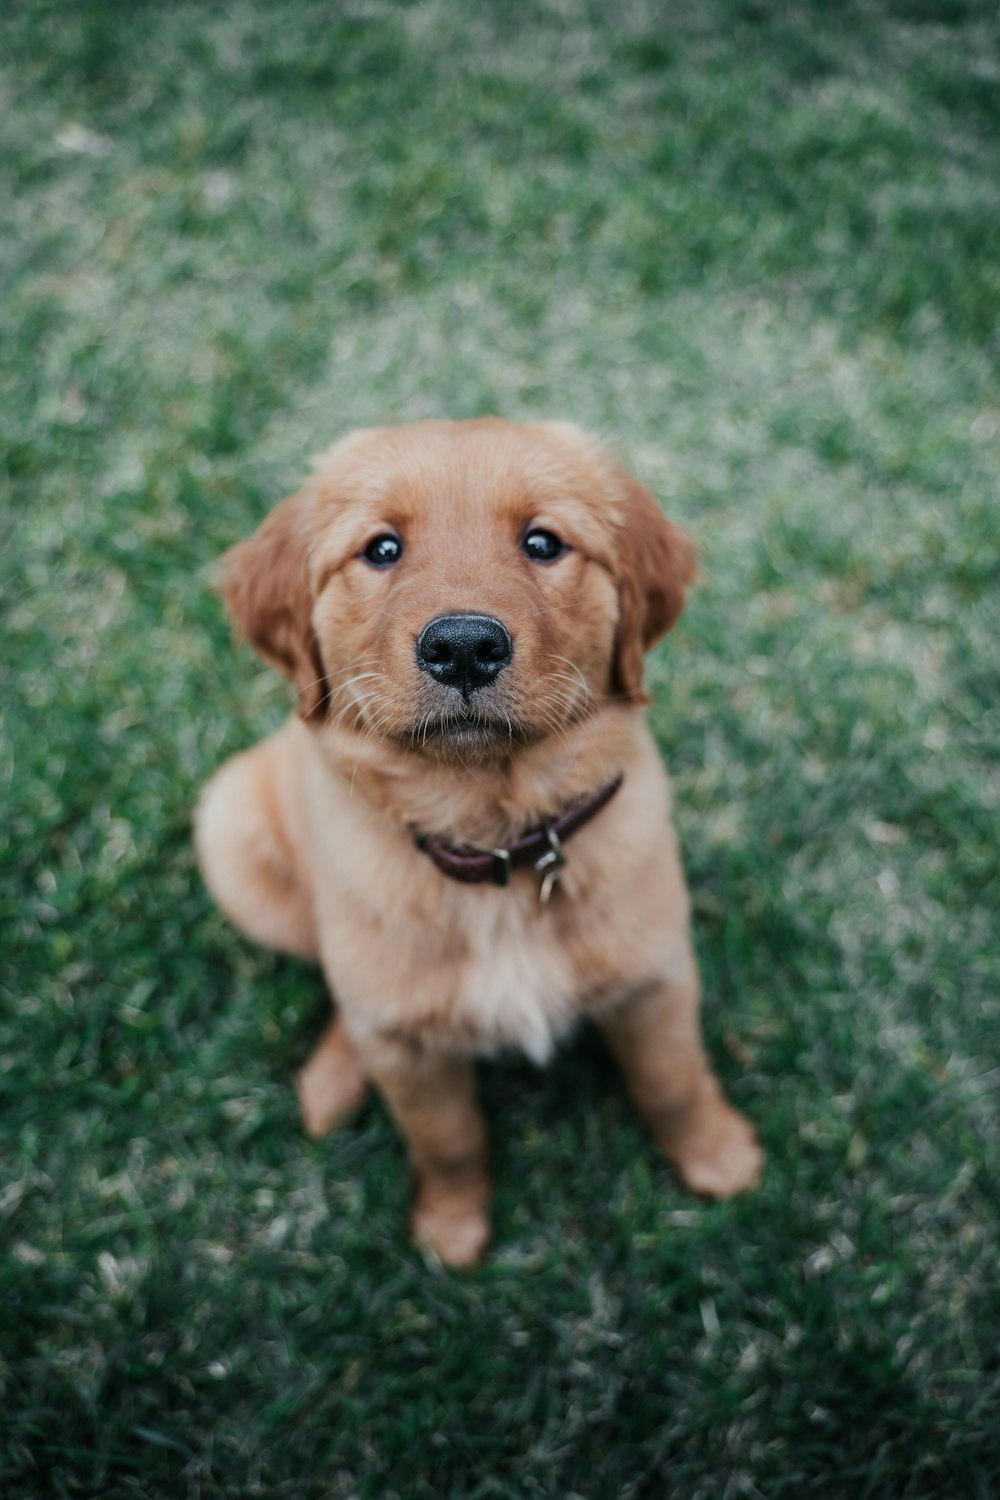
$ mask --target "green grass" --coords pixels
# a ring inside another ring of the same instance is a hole
[[[412,3],[14,4],[2,14],[0,401],[2,420],[0,843],[0,1493],[14,1497],[495,1497],[992,1496],[1000,1491],[1000,1292],[998,1214],[1000,707],[1000,56],[996,5],[975,0],[707,0],[702,4]],[[400,1144],[380,1105],[322,1146],[301,1137],[289,1079],[324,1017],[323,986],[307,967],[254,950],[212,908],[191,859],[189,813],[200,782],[224,756],[280,722],[289,692],[231,644],[209,581],[212,560],[300,478],[307,456],[355,424],[480,413],[570,416],[607,434],[703,544],[705,577],[680,628],[653,659],[654,725],[673,772],[706,986],[706,1034],[731,1095],[759,1124],[771,1161],[756,1198],[710,1207],[682,1194],[643,1136],[595,1039],[581,1035],[544,1074],[513,1058],[482,1070],[497,1173],[496,1251],[468,1278],[427,1267],[404,1241],[407,1176]]]

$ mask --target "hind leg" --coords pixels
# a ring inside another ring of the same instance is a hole
[[[311,1139],[320,1139],[347,1119],[362,1104],[367,1088],[367,1080],[357,1053],[346,1033],[339,1018],[335,1017],[328,1025],[309,1059],[296,1076],[296,1087],[304,1130]]]
[[[238,927],[259,943],[313,959],[319,956],[311,890],[295,860],[292,843],[282,815],[279,791],[279,761],[283,731],[253,748],[228,760],[203,789],[195,817],[195,841],[202,872],[220,907]]]
[[[283,732],[228,761],[205,787],[195,816],[196,847],[205,880],[222,909],[238,927],[262,944],[318,961],[319,949],[311,891],[295,862],[292,839],[281,812],[280,777]],[[359,1060],[338,1019],[332,1019],[310,1059],[297,1075],[296,1084],[304,1128],[314,1140],[324,1135],[356,1109],[364,1097],[366,1082]]]

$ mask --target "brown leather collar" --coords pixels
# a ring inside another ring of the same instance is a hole
[[[562,844],[606,806],[621,786],[623,778],[622,774],[575,802],[559,816],[527,830],[507,848],[482,849],[467,845],[457,845],[439,836],[414,832],[415,843],[446,876],[463,883],[488,883],[502,887],[508,884],[513,870],[532,864],[541,879],[540,900],[545,905],[565,860]]]

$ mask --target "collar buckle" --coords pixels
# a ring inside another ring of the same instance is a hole
[[[489,850],[492,859],[491,874],[492,884],[497,887],[505,887],[509,885],[512,868],[512,859],[509,851],[504,848],[496,847]]]

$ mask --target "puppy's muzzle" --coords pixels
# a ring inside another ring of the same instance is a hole
[[[513,645],[509,632],[499,620],[487,615],[464,613],[439,616],[425,626],[416,643],[417,665],[441,685],[457,689],[467,703],[474,692],[491,684],[512,659]]]

